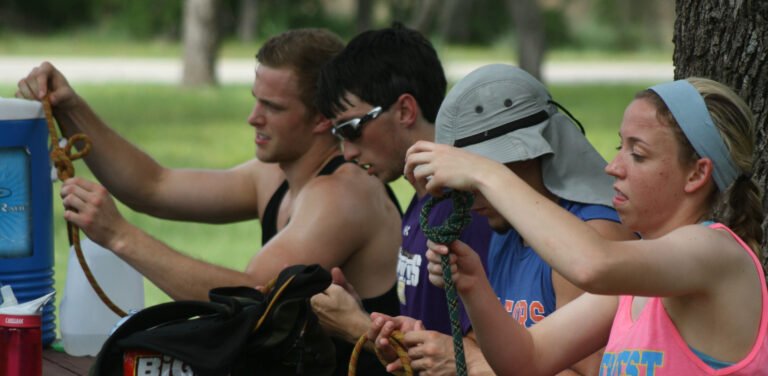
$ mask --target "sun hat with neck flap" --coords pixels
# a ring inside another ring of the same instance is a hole
[[[491,64],[476,69],[459,81],[448,93],[439,110],[436,120],[436,142],[455,146],[501,163],[517,162],[542,157],[542,171],[544,184],[549,191],[561,198],[582,203],[610,206],[614,192],[612,188],[613,179],[604,172],[606,162],[569,117],[559,112],[550,95],[542,83],[520,68],[505,64]]]

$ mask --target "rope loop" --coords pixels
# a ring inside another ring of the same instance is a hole
[[[91,150],[92,146],[91,141],[84,133],[78,133],[68,138],[67,143],[64,147],[64,151],[71,161],[73,161],[81,158],[88,154]],[[83,146],[79,152],[72,153],[71,150],[76,141],[83,141]]]
[[[51,148],[50,157],[53,164],[56,169],[59,180],[63,181],[74,176],[74,168],[72,161],[83,157],[89,153],[91,149],[91,141],[85,134],[79,133],[74,135],[67,139],[67,143],[63,147],[58,144],[58,137],[49,98],[46,96],[42,101],[43,109],[45,114],[51,143]],[[68,221],[67,229],[70,245],[74,247],[76,257],[87,279],[97,295],[108,308],[120,317],[124,317],[128,314],[118,307],[106,294],[96,280],[86,261],[81,247],[79,235],[80,229],[74,224]],[[76,141],[80,141],[84,144],[79,152],[72,153],[72,148]]]
[[[461,229],[471,222],[470,210],[474,200],[474,196],[469,192],[450,190],[440,197],[433,196],[429,199],[422,208],[419,220],[420,226],[427,238],[437,243],[447,244],[459,238],[461,233]],[[428,224],[429,214],[435,205],[448,198],[452,198],[453,211],[443,224],[433,227]]]
[[[410,376],[414,375],[413,371],[407,351],[407,347],[404,343],[404,336],[402,332],[398,331],[394,331],[389,338],[389,342],[394,348],[398,357],[402,364],[403,370],[396,373],[398,375]],[[365,334],[358,339],[352,352],[348,369],[348,376],[355,376],[358,357],[368,339]],[[384,359],[378,348],[375,348],[375,352],[380,362],[386,367],[387,363]]]
[[[459,238],[463,227],[471,222],[470,210],[474,200],[473,193],[453,190],[447,192],[441,197],[431,197],[423,206],[419,220],[421,228],[429,240],[437,243],[448,244]],[[453,342],[457,376],[466,376],[467,372],[463,344],[463,336],[458,309],[458,299],[454,282],[452,278],[448,255],[441,255],[441,262],[448,309],[451,325],[451,331]],[[428,220],[430,212],[437,203],[449,197],[453,200],[453,211],[443,224],[433,227],[429,226]]]

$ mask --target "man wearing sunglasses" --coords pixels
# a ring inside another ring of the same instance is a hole
[[[377,106],[361,117],[347,120],[339,124],[334,125],[332,129],[332,134],[337,137],[342,141],[347,140],[352,141],[356,140],[361,136],[363,125],[368,122],[377,118],[383,111],[382,107]]]
[[[396,24],[389,28],[365,32],[352,39],[342,52],[329,62],[321,71],[316,101],[321,112],[333,121],[332,132],[342,143],[345,158],[355,162],[369,173],[384,182],[393,182],[402,177],[406,151],[414,143],[420,140],[434,141],[434,121],[447,86],[444,72],[436,52],[429,41],[416,31]],[[428,328],[450,336],[451,330],[445,292],[428,282],[426,238],[417,221],[422,208],[430,196],[418,190],[413,197],[403,219],[398,266],[388,271],[398,278],[397,289],[400,302],[400,314],[420,320]],[[342,278],[337,278],[338,285],[331,286],[325,293],[314,296],[312,302],[324,328],[353,343],[371,327],[371,319],[354,298],[353,283],[345,283]],[[486,220],[473,213],[472,222],[463,231],[461,239],[483,255],[488,246],[491,230]],[[453,210],[451,201],[445,200],[436,205],[431,212],[429,222],[433,225],[442,224]],[[462,329],[466,334],[470,329],[469,319],[461,306],[460,311]],[[466,345],[467,355],[480,354],[477,346]],[[415,371],[436,370],[419,365],[419,358],[414,358]],[[341,273],[335,270],[334,275],[341,277]]]
[[[91,239],[116,253],[173,298],[207,300],[209,289],[221,286],[265,286],[287,265],[317,263],[328,269],[340,268],[362,297],[374,307],[396,314],[398,308],[394,287],[401,214],[388,196],[382,183],[350,163],[344,163],[337,138],[331,134],[331,121],[318,111],[313,102],[319,68],[343,48],[343,42],[333,33],[320,29],[299,29],[282,33],[265,42],[256,55],[258,63],[251,92],[256,101],[247,122],[255,129],[256,158],[227,170],[167,169],[109,128],[68,84],[64,76],[49,63],[44,63],[19,82],[17,96],[39,100],[49,93],[57,120],[66,135],[82,132],[92,139],[93,149],[85,159],[89,167],[104,186],[79,178],[68,179],[61,187],[66,219],[81,227]],[[192,258],[174,250],[128,222],[119,213],[109,193],[133,209],[162,218],[213,223],[224,223],[259,218],[262,226],[263,247],[240,272]],[[345,361],[337,367],[338,374],[345,374],[349,354],[339,353]],[[376,374],[369,369],[363,374]]]

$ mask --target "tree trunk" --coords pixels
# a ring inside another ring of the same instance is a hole
[[[675,78],[694,76],[707,77],[731,86],[751,107],[756,117],[757,131],[756,139],[754,175],[764,191],[768,191],[768,136],[768,28],[768,2],[756,0],[701,0],[697,1],[677,0],[676,5],[677,19],[675,23],[674,52]],[[768,221],[763,221],[764,240],[762,248],[765,255],[768,232]],[[763,199],[763,211],[768,213],[768,200]]]
[[[470,31],[469,28],[468,15],[471,11],[472,7],[472,0],[446,0],[443,5],[444,6],[440,15],[440,34],[444,42],[468,42]]]
[[[428,35],[431,30],[433,18],[440,3],[438,0],[422,0],[416,5],[411,22],[411,27],[424,35]]]
[[[184,23],[183,28],[184,50],[184,58],[182,82],[185,86],[216,85],[215,66],[219,45],[218,24],[218,0],[184,0]]]
[[[238,36],[240,41],[244,43],[249,43],[255,40],[258,18],[258,11],[257,0],[240,0],[240,13],[238,21]]]
[[[355,25],[358,33],[372,29],[373,4],[373,0],[357,0],[356,19]]]
[[[541,68],[543,61],[546,46],[545,43],[545,32],[542,14],[541,10],[536,0],[508,0],[507,3],[516,32],[518,56],[518,61],[520,68],[526,71],[538,79],[542,81]]]

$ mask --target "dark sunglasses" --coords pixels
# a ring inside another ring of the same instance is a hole
[[[332,134],[342,140],[354,141],[360,137],[362,132],[362,128],[364,124],[378,117],[383,111],[382,106],[377,106],[360,118],[354,118],[332,127]]]

